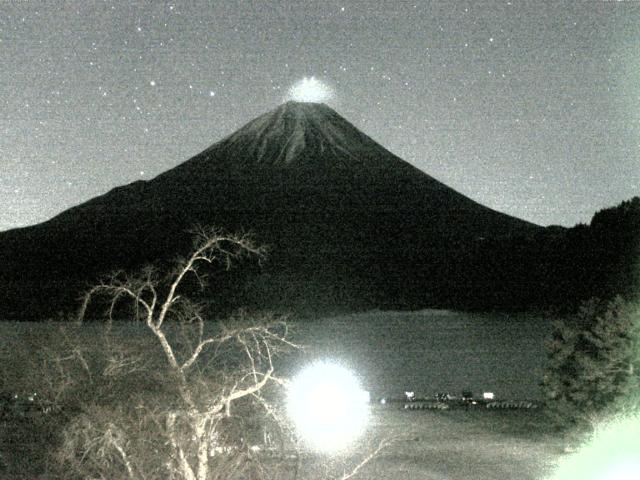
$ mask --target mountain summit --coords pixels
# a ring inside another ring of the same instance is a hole
[[[398,158],[324,104],[288,102],[254,120],[196,156],[149,181],[139,181],[115,189],[36,226],[0,233],[0,261],[4,266],[0,279],[7,287],[0,295],[0,317],[50,314],[52,309],[71,309],[81,289],[101,275],[117,269],[134,269],[148,263],[167,262],[190,247],[189,229],[198,224],[216,226],[229,231],[252,231],[271,251],[266,267],[233,276],[224,296],[229,306],[248,306],[292,309],[318,310],[456,305],[463,289],[468,296],[469,282],[480,282],[482,274],[470,267],[474,261],[470,256],[480,242],[538,231],[539,227],[482,206]]]
[[[402,164],[408,165],[358,129],[336,112],[325,104],[289,101],[254,119],[226,138],[216,143],[192,159],[193,163],[207,162],[210,169],[213,161],[216,167],[222,166],[236,170],[240,168],[284,168],[302,170],[319,170],[340,172],[371,171],[383,172]]]
[[[378,145],[325,104],[289,101],[277,108],[255,119],[214,147],[224,148],[229,152],[241,152],[242,157],[258,163],[279,166],[306,164],[310,158],[322,158],[325,166],[332,160],[339,163],[360,158],[382,147]]]

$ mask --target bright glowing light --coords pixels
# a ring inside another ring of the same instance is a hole
[[[322,102],[331,99],[333,96],[332,88],[313,77],[305,77],[290,88],[288,98],[291,100],[302,102]]]
[[[321,361],[313,364],[298,375],[291,383],[288,390],[288,413],[294,422],[298,432],[311,447],[324,452],[335,452],[345,448],[362,433],[366,425],[368,414],[368,394],[361,389],[359,383],[352,373],[340,365],[330,362]]]
[[[631,480],[639,478],[640,466],[640,415],[615,420],[598,431],[590,442],[581,448],[576,454],[569,457],[561,463],[552,480]]]

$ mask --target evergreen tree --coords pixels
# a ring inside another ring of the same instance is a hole
[[[638,342],[638,328],[634,309],[619,296],[608,303],[593,299],[583,304],[575,316],[556,322],[548,350],[547,364],[542,384],[546,399],[548,415],[559,429],[582,428],[591,424],[599,415],[607,412],[622,400],[637,397],[639,365]]]

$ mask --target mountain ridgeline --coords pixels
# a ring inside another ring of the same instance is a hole
[[[207,292],[220,313],[242,306],[313,314],[380,308],[411,309],[429,307],[488,309],[530,309],[589,296],[615,284],[627,286],[636,273],[627,263],[636,246],[640,202],[635,199],[624,208],[632,212],[619,228],[629,232],[622,251],[603,234],[594,234],[596,227],[543,228],[482,206],[393,155],[324,104],[288,102],[259,117],[191,159],[149,181],[139,181],[115,189],[67,211],[39,225],[0,233],[0,319],[46,318],[76,309],[79,294],[103,275],[116,270],[135,270],[147,264],[166,265],[191,248],[190,229],[197,225],[212,225],[229,232],[253,232],[256,241],[270,249],[266,263],[245,262],[228,272],[217,272]],[[602,258],[612,263],[598,267]]]

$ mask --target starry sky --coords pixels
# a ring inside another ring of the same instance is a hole
[[[336,93],[328,104],[392,152],[460,192],[485,205],[541,225],[587,223],[595,211],[640,194],[640,1],[573,0],[569,1],[333,1],[106,1],[2,0],[0,12],[0,230],[37,223],[119,185],[153,177],[181,163],[286,99],[288,88],[306,76],[315,76]]]

